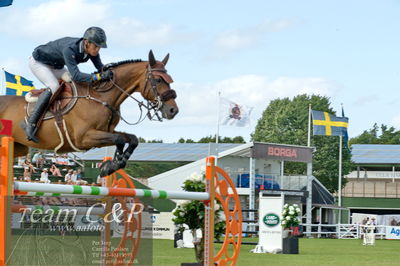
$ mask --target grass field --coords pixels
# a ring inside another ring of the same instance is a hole
[[[249,252],[255,246],[243,245],[242,247],[237,265],[242,266],[265,265],[337,265],[341,266],[348,265],[400,265],[400,241],[390,240],[377,240],[375,246],[363,246],[360,240],[316,239],[300,239],[299,244],[300,254],[296,255],[272,254],[254,254]],[[93,242],[100,239],[93,236],[83,236],[78,238],[70,236],[60,239],[44,238],[36,236],[22,236],[16,244],[17,238],[12,241],[18,246],[14,251],[12,265],[69,265],[73,266],[86,265],[99,265],[96,263],[79,263],[71,261],[80,257],[85,261],[92,261],[91,255],[94,247]],[[194,262],[194,249],[179,249],[173,248],[173,240],[154,240],[150,249],[147,245],[152,243],[143,241],[142,248],[147,251],[140,253],[147,257],[150,256],[153,258],[153,265],[160,266],[173,266],[180,265],[181,262]],[[84,259],[81,254],[86,254]]]
[[[375,246],[363,246],[360,240],[347,239],[343,240],[333,239],[300,239],[299,244],[300,254],[296,255],[276,254],[254,254],[249,252],[255,246],[243,245],[239,257],[238,266],[266,265],[337,265],[341,266],[348,265],[400,265],[400,241],[390,240],[377,240]],[[173,266],[180,265],[179,262],[194,262],[193,250],[189,249],[171,249],[173,242],[166,240],[157,240],[154,245],[154,265],[161,266]]]

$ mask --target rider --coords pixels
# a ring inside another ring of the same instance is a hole
[[[112,74],[111,70],[102,71],[103,65],[100,58],[99,53],[100,48],[107,48],[105,31],[98,27],[90,27],[85,32],[83,38],[78,38],[66,37],[52,41],[44,45],[40,45],[33,51],[32,55],[29,59],[29,67],[33,73],[47,88],[39,97],[35,107],[30,116],[22,125],[25,130],[28,140],[38,143],[38,139],[35,136],[37,129],[37,122],[47,108],[52,96],[59,88],[59,79],[68,71],[73,81],[80,82],[106,81],[112,79]],[[80,72],[77,65],[82,62],[86,62],[90,59],[99,73],[88,74]]]

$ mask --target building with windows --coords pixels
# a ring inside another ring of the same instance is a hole
[[[400,215],[400,145],[388,145],[354,144],[352,147],[352,159],[356,166],[355,170],[345,176],[347,183],[345,187],[342,191],[342,205],[350,210],[350,216],[344,217],[350,224],[352,215],[356,213],[362,213],[378,215]]]

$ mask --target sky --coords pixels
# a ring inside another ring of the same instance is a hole
[[[288,1],[256,0],[241,1],[213,0],[192,1],[184,0],[53,0],[14,0],[14,5],[0,9],[0,67],[34,81],[36,87],[43,86],[29,70],[28,59],[35,47],[64,36],[80,37],[89,26],[99,26],[105,30],[108,38],[108,48],[100,50],[103,64],[128,59],[139,59],[148,60],[148,53],[151,48],[159,61],[169,52],[170,59],[166,67],[174,80],[172,87],[177,93],[177,102],[181,112],[173,119],[161,122],[145,121],[135,126],[130,126],[121,121],[117,129],[151,140],[156,139],[169,143],[177,142],[179,138],[198,140],[203,137],[216,134],[218,121],[218,92],[223,97],[242,105],[253,107],[250,126],[245,127],[219,126],[219,135],[229,137],[242,136],[248,141],[264,111],[273,99],[288,97],[292,98],[299,94],[318,94],[330,98],[332,108],[340,115],[342,103],[349,120],[349,136],[354,137],[371,128],[375,123],[388,125],[400,129],[400,36],[400,0],[371,1],[367,0]],[[122,116],[131,122],[137,121],[140,112],[134,100],[127,99],[122,106]],[[81,71],[89,73],[96,70],[91,63],[79,64]]]

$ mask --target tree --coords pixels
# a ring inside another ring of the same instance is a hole
[[[356,137],[350,140],[350,144],[400,144],[400,131],[396,131],[394,127],[389,127],[383,124],[379,128],[376,122],[371,129],[367,130],[366,129],[363,133]],[[380,129],[381,134],[379,136],[379,129]]]
[[[185,140],[184,138],[180,138],[178,141],[178,143],[194,143],[196,142],[191,139],[187,139]]]
[[[307,145],[308,118],[308,112],[309,104],[311,104],[313,110],[324,111],[336,115],[330,106],[329,98],[317,95],[307,95],[303,94],[297,96],[292,99],[286,98],[273,100],[266,109],[257,124],[255,131],[252,135],[252,140],[255,141],[296,145]],[[313,136],[311,139],[311,145],[317,148],[313,156],[313,175],[325,185],[329,191],[333,192],[338,189],[339,137],[319,136]],[[285,162],[285,174],[306,174],[306,165],[303,163]],[[351,164],[351,156],[343,144],[342,174],[345,175],[350,172]],[[342,180],[342,184],[345,185],[345,180]]]
[[[233,138],[227,137],[223,137],[219,136],[218,138],[218,142],[221,143],[245,143],[245,141],[242,136],[237,136]],[[210,136],[204,137],[200,139],[197,143],[215,143],[216,141],[216,135],[212,136],[211,134]]]

